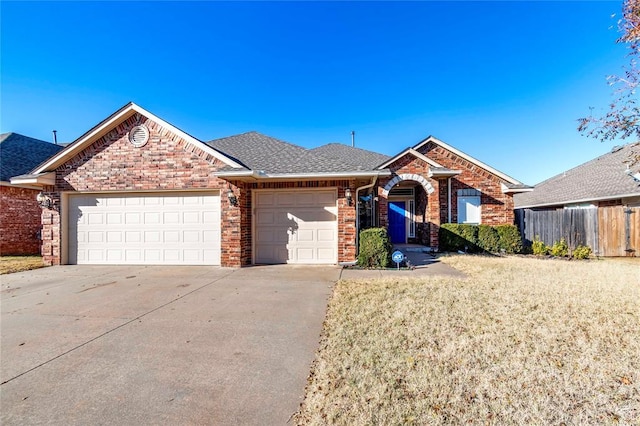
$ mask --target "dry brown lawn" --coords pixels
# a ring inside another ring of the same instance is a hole
[[[322,338],[301,409],[293,419],[300,425],[338,425],[527,424],[581,425],[586,424],[640,424],[640,262],[618,261],[563,261],[517,257],[499,258],[468,256],[451,256],[440,259],[469,275],[466,279],[433,277],[417,280],[344,281],[337,284],[330,303]]]
[[[45,266],[43,263],[41,256],[0,256],[0,275],[5,274],[24,271],[34,269],[41,268]]]

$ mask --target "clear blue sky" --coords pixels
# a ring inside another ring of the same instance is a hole
[[[203,141],[253,130],[309,148],[330,142],[350,143],[350,130],[356,130],[356,146],[392,155],[431,134],[527,184],[534,184],[603,153],[613,146],[578,134],[576,119],[589,113],[590,105],[603,112],[612,96],[604,77],[620,72],[627,60],[625,47],[615,44],[621,2],[343,2],[15,2],[1,1],[1,132],[13,131],[49,141],[55,128],[61,141],[70,142],[131,100]]]

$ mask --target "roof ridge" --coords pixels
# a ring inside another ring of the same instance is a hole
[[[389,157],[391,157],[386,154],[383,154],[379,152],[355,146],[350,146],[350,145],[339,142],[330,142],[311,149],[310,150],[312,151],[317,150],[323,147],[330,146],[339,146],[357,150]]]

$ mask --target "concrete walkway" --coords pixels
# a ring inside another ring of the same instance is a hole
[[[416,251],[406,251],[402,250],[409,262],[416,268],[412,270],[404,269],[397,270],[392,268],[386,269],[370,269],[344,268],[340,276],[341,279],[357,280],[358,279],[367,279],[387,277],[424,277],[438,275],[465,279],[466,275],[437,259],[437,257],[429,253]]]

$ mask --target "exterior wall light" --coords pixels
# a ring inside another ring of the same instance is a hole
[[[346,188],[345,191],[345,197],[348,205],[351,206],[353,201],[351,192],[349,188]]]
[[[227,196],[230,204],[233,206],[237,206],[238,204],[238,200],[236,196],[232,190],[230,188],[227,192]]]
[[[51,209],[54,203],[52,198],[50,196],[46,195],[42,192],[41,192],[37,194],[36,199],[38,203],[41,208]]]

